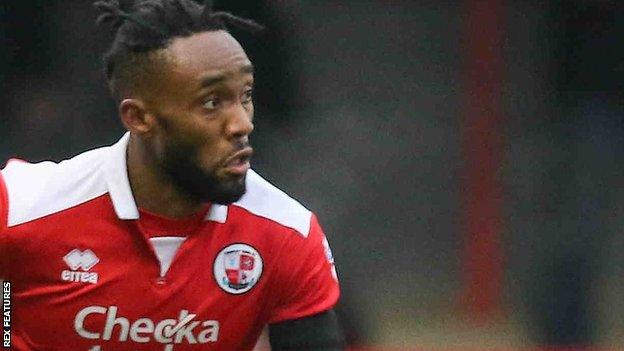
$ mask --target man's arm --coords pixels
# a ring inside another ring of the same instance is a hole
[[[333,257],[327,239],[314,215],[311,216],[310,229],[308,235],[290,235],[284,245],[279,251],[279,255],[275,261],[281,263],[276,266],[275,278],[276,284],[271,303],[273,306],[268,320],[269,340],[272,351],[292,350],[315,351],[333,351],[344,350],[344,340],[334,309],[339,297],[339,285]]]
[[[310,351],[340,351],[345,350],[345,343],[343,334],[339,325],[336,314],[333,309],[312,316],[278,323],[269,325],[269,337],[272,351],[287,351],[291,350]]]

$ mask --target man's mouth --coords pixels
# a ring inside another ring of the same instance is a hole
[[[250,160],[253,154],[253,150],[250,146],[237,152],[226,160],[225,164],[225,168],[228,173],[238,176],[244,176],[250,167]]]

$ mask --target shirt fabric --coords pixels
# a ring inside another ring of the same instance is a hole
[[[192,217],[182,221],[169,221],[137,208],[128,181],[126,162],[126,151],[129,138],[127,133],[118,143],[84,153],[60,163],[46,162],[32,164],[12,159],[0,173],[0,278],[12,281],[12,342],[14,350],[83,350],[87,351],[162,350],[251,350],[265,325],[308,316],[331,309],[339,299],[339,289],[331,253],[324,234],[314,214],[251,170],[246,177],[247,193],[237,202],[230,205],[208,205],[200,217]]]

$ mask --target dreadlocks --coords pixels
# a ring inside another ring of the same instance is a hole
[[[93,5],[101,12],[96,23],[109,25],[114,29],[116,35],[110,49],[104,56],[105,72],[112,94],[119,98],[126,92],[137,87],[142,77],[153,72],[159,54],[158,51],[167,47],[173,39],[190,36],[196,33],[207,31],[227,30],[226,26],[232,26],[253,33],[261,31],[263,27],[251,20],[238,17],[226,12],[214,12],[212,0],[206,0],[203,6],[191,0],[98,0]]]

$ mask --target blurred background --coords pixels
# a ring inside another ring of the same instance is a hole
[[[262,39],[235,32],[257,67],[256,121],[254,169],[317,213],[333,247],[343,292],[338,311],[351,345],[363,347],[394,347],[398,349],[522,349],[548,345],[624,349],[624,187],[624,141],[624,44],[624,2],[602,0],[461,0],[346,1],[218,0],[215,7],[258,20],[270,29]],[[112,41],[111,31],[94,26],[96,14],[88,0],[0,1],[0,159],[60,160],[91,148],[113,143],[124,133],[107,90],[99,58]]]

